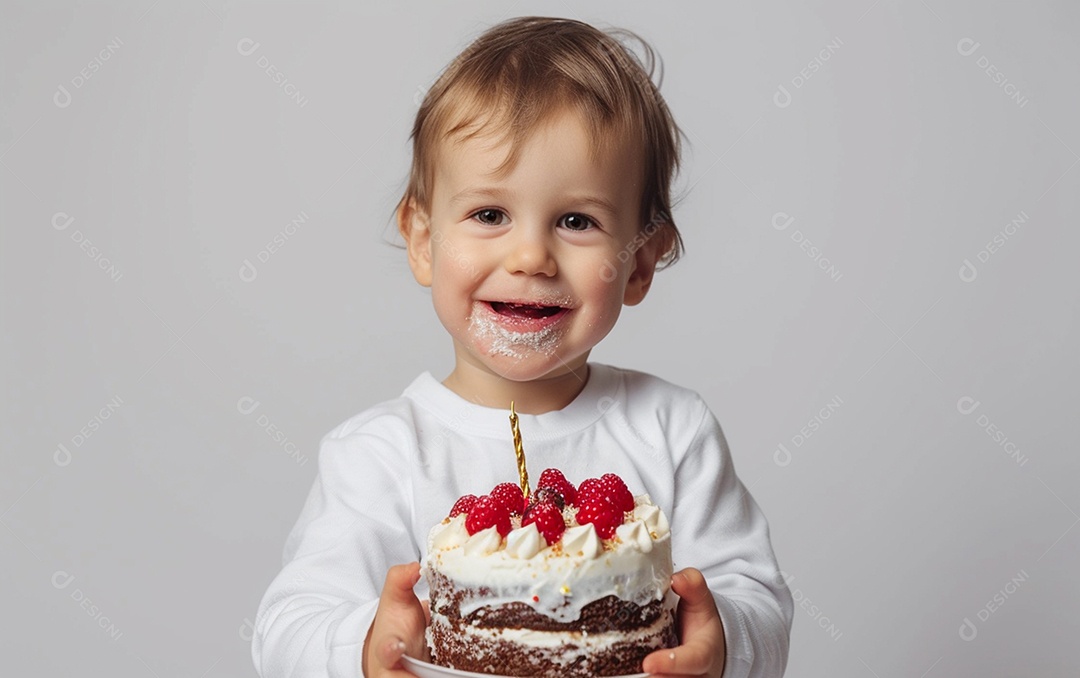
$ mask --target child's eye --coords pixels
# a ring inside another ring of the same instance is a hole
[[[483,209],[473,214],[472,217],[484,225],[502,225],[506,216],[501,210],[488,208],[490,209]]]
[[[571,213],[562,217],[560,221],[563,226],[572,231],[584,231],[595,225],[592,219],[584,215],[575,213]]]

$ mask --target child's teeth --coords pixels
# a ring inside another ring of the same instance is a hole
[[[505,315],[524,316],[532,318],[546,317],[557,313],[561,308],[557,306],[547,306],[536,304],[521,304],[509,302],[494,302],[492,306],[495,311]]]

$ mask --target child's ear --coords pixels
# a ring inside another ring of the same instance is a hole
[[[658,225],[651,222],[649,226],[635,236],[635,242],[644,239],[643,244],[634,252],[634,266],[628,279],[624,294],[624,305],[631,306],[639,304],[645,297],[651,285],[659,261],[663,254],[671,248],[671,230],[666,223]]]
[[[428,214],[414,200],[410,199],[402,202],[397,211],[398,228],[406,243],[409,264],[414,276],[418,283],[426,287],[430,287],[432,282],[432,262],[430,220]]]

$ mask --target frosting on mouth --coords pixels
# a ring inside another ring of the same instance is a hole
[[[494,356],[498,355],[521,359],[532,353],[539,353],[550,356],[555,354],[566,328],[562,320],[571,310],[563,307],[512,304],[518,308],[512,310],[508,302],[480,302],[475,304],[469,319],[469,331],[478,342],[488,344],[487,354]]]

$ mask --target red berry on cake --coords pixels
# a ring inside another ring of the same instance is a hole
[[[572,483],[567,480],[561,471],[550,467],[542,472],[537,483],[537,488],[548,488],[557,492],[561,495],[565,504],[573,504],[575,500],[577,492]]]
[[[491,490],[490,495],[495,500],[503,505],[511,515],[520,515],[525,507],[525,500],[520,486],[509,482],[501,483]]]
[[[511,527],[509,510],[498,500],[490,495],[486,495],[477,499],[476,503],[471,507],[466,518],[465,525],[467,531],[471,535],[488,528],[494,526],[503,538],[510,532]]]
[[[590,478],[581,482],[577,489],[576,497],[573,505],[580,506],[588,499],[593,498],[606,499],[606,493],[599,479],[595,478]]]
[[[538,530],[545,539],[548,545],[554,544],[561,536],[565,529],[565,523],[562,513],[554,503],[549,501],[545,501],[540,503],[531,505],[526,511],[522,521],[522,527],[535,523]]]
[[[623,523],[624,515],[621,510],[602,497],[598,496],[588,496],[583,500],[579,495],[578,508],[576,516],[578,523],[582,525],[589,524],[593,525],[598,535],[603,539],[609,539],[614,536],[616,529]]]
[[[474,506],[478,499],[475,495],[467,494],[458,499],[453,506],[449,514],[449,518],[453,518],[460,514],[467,513]]]
[[[605,495],[613,505],[622,511],[632,511],[634,508],[634,497],[627,487],[625,483],[618,475],[611,473],[607,473],[600,477],[600,485]]]

